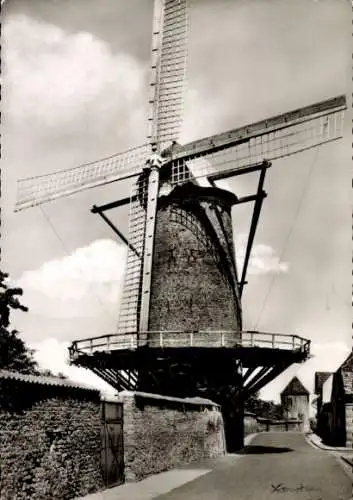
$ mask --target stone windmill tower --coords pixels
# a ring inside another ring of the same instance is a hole
[[[188,0],[156,0],[153,24],[149,127],[147,144],[92,163],[40,177],[20,180],[17,210],[31,207],[91,188],[114,182],[131,181],[131,196],[91,209],[104,219],[128,246],[124,285],[117,330],[113,334],[75,341],[70,350],[72,362],[89,368],[118,390],[127,389],[182,396],[205,395],[223,405],[228,448],[231,452],[241,446],[242,438],[241,428],[243,401],[252,392],[257,391],[292,363],[305,359],[309,351],[309,342],[296,336],[243,331],[241,298],[252,246],[263,201],[266,196],[264,189],[265,176],[271,162],[340,138],[346,101],[344,95],[183,145],[178,143],[182,114],[183,94],[187,56]],[[253,203],[254,207],[243,269],[238,273],[234,253],[231,208],[241,203]],[[247,174],[251,172],[259,173],[257,190],[253,195],[240,198],[233,193],[216,187],[218,180]],[[106,211],[129,204],[129,233],[126,238],[106,215]],[[201,186],[200,179],[209,181],[207,187]]]

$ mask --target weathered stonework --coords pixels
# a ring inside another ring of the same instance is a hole
[[[230,209],[236,199],[232,194],[216,188],[208,189],[190,185],[179,189],[160,199],[157,214],[151,292],[149,331],[166,330],[187,331],[210,330],[224,330],[241,331],[241,313],[234,253]]]
[[[346,427],[346,447],[353,448],[353,404],[346,404],[345,407]]]
[[[185,401],[175,398],[152,395],[139,395],[132,393],[121,393],[121,398],[124,404],[124,446],[125,480],[130,481],[140,480],[150,475],[164,471],[180,465],[223,455],[225,451],[224,433],[222,415],[218,406],[210,402]]]
[[[100,392],[68,387],[45,386],[0,378],[0,459],[1,463],[0,496],[1,500],[26,499],[46,500],[50,499],[65,500],[99,490],[104,487],[100,468]]]

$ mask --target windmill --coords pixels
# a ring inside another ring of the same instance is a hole
[[[209,137],[184,144],[178,143],[182,122],[183,95],[187,60],[188,0],[155,0],[153,23],[151,77],[149,102],[148,139],[145,144],[101,160],[51,174],[19,181],[18,199],[15,210],[32,207],[89,189],[115,182],[131,181],[130,196],[101,206],[94,206],[91,212],[99,214],[128,246],[124,283],[117,332],[100,338],[75,341],[71,347],[71,358],[75,363],[87,366],[119,390],[132,389],[187,395],[189,391],[212,396],[226,407],[228,402],[242,391],[243,397],[257,391],[293,362],[305,359],[309,351],[309,342],[299,337],[255,332],[244,332],[242,328],[241,301],[249,260],[263,201],[266,196],[264,189],[265,174],[273,161],[337,140],[342,136],[345,96],[340,96]],[[253,203],[254,207],[242,272],[239,277],[235,262],[230,208],[242,203]],[[259,172],[258,186],[255,194],[241,198],[216,186],[217,181],[250,173]],[[127,238],[110,220],[105,211],[129,205],[129,229]],[[215,356],[219,356],[218,374],[209,372]],[[170,289],[177,279],[178,271],[185,279],[178,288]],[[230,404],[228,413],[230,422],[234,415],[234,405]],[[228,438],[229,450],[238,447]],[[209,187],[200,186],[205,178]]]

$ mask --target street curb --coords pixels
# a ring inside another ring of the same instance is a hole
[[[304,435],[307,441],[311,443],[314,446],[322,450],[328,451],[345,452],[349,452],[353,454],[353,448],[343,447],[333,447],[326,445],[322,443],[320,437],[313,433],[309,434],[308,433]],[[317,440],[312,439],[311,436],[314,435],[317,437]]]
[[[353,476],[352,465],[345,457],[341,455],[341,456],[338,457],[338,455],[336,458],[340,464],[342,468],[350,479],[352,480],[352,485],[353,483]],[[352,497],[348,500],[353,500],[353,497]]]
[[[342,455],[339,457],[350,466],[352,467],[353,465],[353,460],[351,460],[346,457]]]
[[[244,447],[247,446],[249,446],[252,441],[256,436],[260,434],[261,433],[257,432],[248,435],[244,437]]]

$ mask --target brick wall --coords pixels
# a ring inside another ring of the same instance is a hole
[[[192,209],[172,203],[162,207],[157,212],[156,233],[151,290],[150,330],[182,330],[186,331],[207,330],[240,330],[241,316],[240,305],[237,301],[236,273],[230,260],[234,258],[227,249],[226,238],[222,240],[215,230],[213,239],[206,231],[207,221],[212,226],[210,218],[202,207]],[[230,217],[223,209],[223,218]],[[200,214],[196,213],[200,208]]]
[[[346,446],[352,448],[353,448],[353,404],[346,404],[345,406],[346,426]]]
[[[268,425],[263,423],[260,424],[260,431],[282,432],[289,432],[294,431],[299,432],[303,432],[303,424],[300,422],[294,421],[296,422],[280,423],[269,423]]]
[[[225,443],[222,416],[218,407],[211,402],[188,402],[182,399],[151,395],[141,395],[130,393],[122,393],[121,398],[124,404],[124,446],[125,480],[130,481],[140,480],[152,474],[158,473],[180,465],[222,455],[225,453]]]
[[[0,496],[1,500],[26,499],[46,500],[51,499],[68,499],[104,488],[100,467],[100,392],[64,386],[45,385],[0,377],[0,449],[1,465]]]

